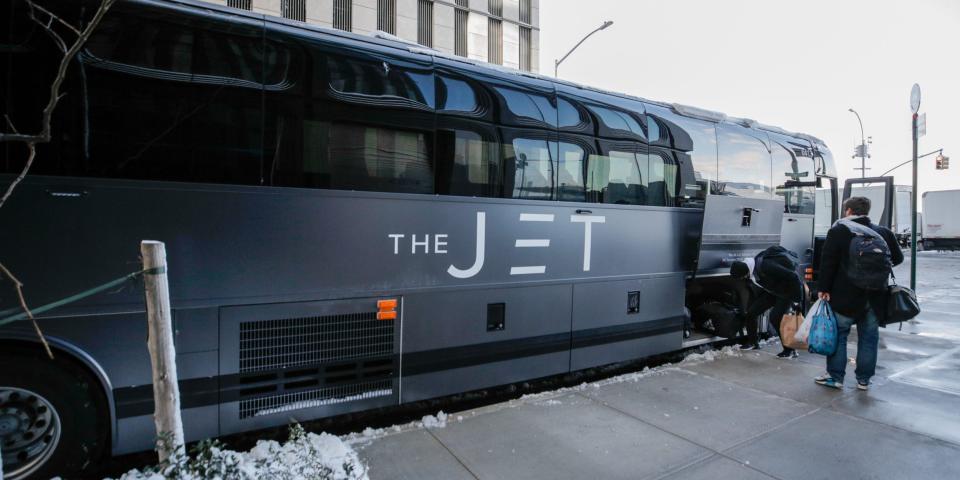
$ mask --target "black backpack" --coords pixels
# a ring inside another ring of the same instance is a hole
[[[850,241],[846,265],[846,273],[848,278],[853,285],[864,290],[873,291],[882,291],[887,289],[889,277],[892,271],[891,252],[886,242],[880,234],[871,228],[848,220],[841,220],[840,223],[847,227],[854,236]]]
[[[762,286],[771,284],[784,279],[769,278],[772,272],[780,273],[778,269],[772,269],[770,264],[778,264],[794,272],[798,269],[799,259],[795,253],[781,246],[771,246],[757,254],[754,259],[753,275],[756,282]]]

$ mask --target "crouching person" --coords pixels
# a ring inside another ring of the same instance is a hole
[[[903,255],[892,232],[888,229],[872,223],[867,215],[870,210],[871,201],[864,197],[852,197],[843,203],[844,218],[835,223],[829,231],[822,252],[819,283],[819,298],[829,302],[836,315],[838,334],[838,347],[834,355],[827,357],[827,374],[815,379],[816,383],[828,387],[842,389],[847,360],[847,341],[852,325],[856,324],[858,339],[855,375],[858,389],[867,390],[876,368],[879,337],[879,323],[886,311],[887,287],[892,267],[903,262]]]
[[[731,276],[750,282],[756,294],[743,315],[743,321],[747,330],[747,345],[742,349],[747,350],[758,348],[758,337],[759,319],[763,312],[770,310],[769,320],[780,336],[780,320],[796,304],[801,304],[804,287],[802,281],[797,272],[798,263],[796,254],[780,246],[773,246],[763,251],[753,259],[753,267],[745,262],[734,262],[731,266]],[[785,347],[777,356],[783,358],[797,358],[797,353],[793,349]],[[751,280],[751,269],[753,274]]]

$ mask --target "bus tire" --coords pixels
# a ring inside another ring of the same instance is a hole
[[[13,348],[5,344],[0,357],[0,435],[4,480],[19,480],[27,478],[47,478],[70,475],[96,466],[107,446],[109,426],[104,395],[98,382],[82,366],[62,358],[66,356],[63,352],[56,352],[57,360],[48,359],[41,345]]]

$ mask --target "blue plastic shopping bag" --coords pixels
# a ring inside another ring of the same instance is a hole
[[[814,314],[808,338],[809,352],[822,355],[829,356],[833,355],[837,350],[838,346],[838,338],[837,323],[835,315],[828,302],[818,302],[818,307]]]

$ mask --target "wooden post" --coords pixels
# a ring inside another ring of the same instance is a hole
[[[172,314],[170,306],[165,247],[164,242],[145,240],[140,243],[144,270],[148,272],[144,274],[148,327],[148,347],[151,359],[154,398],[155,406],[154,419],[158,437],[157,449],[160,462],[165,462],[171,455],[184,448],[184,439],[180,408],[180,401],[173,335]]]

